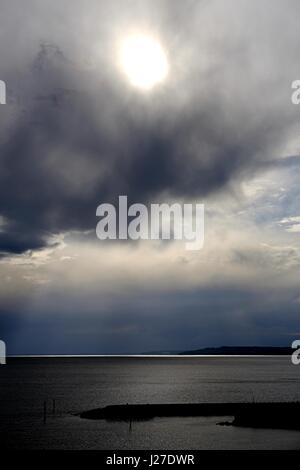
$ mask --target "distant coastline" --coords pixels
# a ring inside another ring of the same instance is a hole
[[[289,347],[277,347],[255,346],[223,346],[221,347],[209,347],[193,350],[179,351],[151,351],[133,354],[112,354],[51,354],[23,354],[16,355],[12,354],[7,356],[9,359],[20,358],[81,358],[127,358],[134,357],[138,358],[149,357],[173,357],[196,356],[230,356],[228,357],[236,356],[240,357],[245,356],[291,356],[295,350]]]
[[[279,355],[284,356],[290,356],[295,351],[289,347],[276,347],[254,346],[223,346],[221,347],[213,347],[187,351],[184,351],[178,354],[181,355],[210,355],[247,356],[275,356]]]
[[[219,347],[209,347],[190,350],[164,351],[150,351],[141,354],[144,356],[204,356],[290,356],[295,351],[291,347],[285,346],[281,347],[273,346],[223,346]]]

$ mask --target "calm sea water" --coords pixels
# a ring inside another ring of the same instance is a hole
[[[300,367],[292,365],[289,357],[241,358],[196,357],[192,358],[43,358],[9,359],[7,366],[0,366],[0,425],[1,443],[10,448],[29,449],[109,449],[113,450],[136,449],[300,449],[300,431],[242,429],[216,425],[225,418],[157,418],[147,422],[134,423],[130,429],[128,424],[83,420],[73,415],[82,411],[111,404],[138,403],[186,403],[209,402],[280,401],[300,400]],[[48,419],[43,423],[43,401],[47,401]],[[56,416],[52,415],[52,400],[56,400]]]

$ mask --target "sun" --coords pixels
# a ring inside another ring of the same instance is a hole
[[[150,36],[142,35],[134,35],[127,38],[121,43],[120,52],[120,60],[122,68],[130,83],[134,86],[143,90],[149,90],[161,83],[166,79],[169,71],[169,67],[166,54],[159,42]]]

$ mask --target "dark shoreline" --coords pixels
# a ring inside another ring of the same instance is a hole
[[[223,346],[221,347],[212,347],[195,350],[184,351],[179,354],[182,355],[204,355],[212,356],[216,355],[227,356],[291,356],[295,350],[290,347],[275,347],[253,346]]]
[[[144,421],[153,419],[157,417],[201,417],[216,416],[214,417],[231,416],[234,418],[232,422],[220,423],[223,424],[244,427],[300,430],[300,402],[270,403],[214,403],[208,404],[202,403],[196,404],[160,404],[114,405],[82,412],[79,416],[84,419],[97,420],[104,419],[110,421]]]

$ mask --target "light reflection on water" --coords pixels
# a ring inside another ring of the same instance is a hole
[[[9,447],[25,448],[126,449],[170,449],[285,448],[300,448],[300,433],[296,431],[258,430],[223,427],[216,425],[225,418],[159,418],[146,422],[134,423],[130,432],[128,423],[111,423],[104,421],[86,421],[72,415],[81,411],[110,404],[129,403],[172,403],[270,401],[285,401],[300,400],[300,369],[292,365],[289,357],[273,358],[82,358],[10,359],[7,366],[0,367],[0,429]],[[47,424],[43,425],[43,403],[46,399],[48,408]],[[52,399],[56,400],[56,417],[52,416]]]

